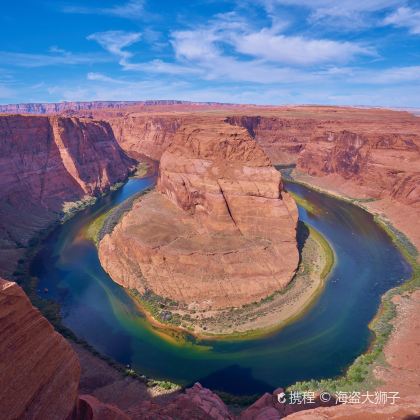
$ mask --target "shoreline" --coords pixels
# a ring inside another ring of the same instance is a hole
[[[248,340],[267,336],[276,333],[286,326],[304,316],[316,302],[325,286],[328,275],[332,270],[336,261],[336,256],[331,246],[319,231],[302,223],[303,229],[308,229],[308,237],[302,251],[302,259],[293,278],[285,289],[277,291],[258,302],[254,302],[238,308],[228,308],[218,311],[209,311],[201,313],[201,317],[196,322],[190,321],[185,321],[185,316],[191,319],[189,311],[181,310],[172,310],[174,314],[179,315],[183,320],[181,325],[162,321],[153,316],[154,307],[148,301],[144,301],[137,291],[129,289],[128,293],[138,308],[152,326],[154,332],[162,337],[178,344],[186,341],[217,340]],[[242,320],[235,325],[224,326],[226,319],[238,319]]]
[[[378,215],[356,202],[352,199],[338,193],[318,187],[316,184],[310,184],[306,182],[302,182],[298,179],[292,179],[291,181],[302,184],[324,194],[349,202],[362,208],[375,217],[375,222],[379,223]],[[74,336],[71,331],[57,324],[59,320],[55,319],[54,325],[57,331],[64,335],[68,339],[72,342],[80,342],[78,338]],[[310,384],[310,390],[314,389],[315,381],[308,380],[308,381],[297,383],[289,387],[288,390],[300,390],[305,389],[306,384]],[[103,356],[86,343],[86,347],[93,356],[103,360],[106,360],[111,366],[117,364],[116,362],[107,359],[107,357]],[[369,354],[376,338],[373,338],[371,345],[367,351],[356,358],[352,365],[348,366],[347,373],[354,365],[358,364],[359,359]],[[57,308],[55,303],[47,300],[41,296],[36,296],[41,300],[46,301],[52,310],[48,310],[49,314],[54,316]],[[394,243],[399,249],[408,252],[405,249],[404,244],[400,243],[398,239],[392,231],[388,232],[392,238]],[[375,323],[377,319],[383,316],[382,308],[383,304],[381,304],[375,317],[369,325],[369,327]],[[415,270],[413,268],[413,275],[411,279],[407,280],[404,284],[398,287],[405,287],[407,283],[411,283],[412,280],[416,280]],[[391,289],[382,296],[382,301],[384,300],[386,295],[394,289]],[[382,226],[385,229],[388,225],[384,222]],[[372,370],[378,365],[376,364],[370,368]],[[140,380],[141,374],[135,374]],[[392,336],[385,341],[384,345],[388,342]],[[328,386],[323,386],[323,390],[328,389]],[[360,386],[360,382],[356,382],[355,385]],[[329,379],[332,381],[337,381],[337,379]],[[73,337],[69,338],[68,332]],[[32,290],[36,293],[36,287]],[[51,321],[50,316],[46,317]],[[394,318],[393,316],[390,320],[391,322]],[[122,371],[120,375],[124,375]],[[372,389],[372,387],[368,387],[368,389]],[[165,330],[167,327],[165,324]],[[414,266],[410,263],[412,267]]]
[[[363,205],[367,199],[355,199],[333,190],[329,190],[316,184],[312,184],[304,180],[289,175],[287,180],[304,186],[318,192],[354,205],[372,215],[375,223],[379,225],[390,238],[401,254],[406,263],[411,267],[412,274],[404,283],[388,290],[381,297],[381,301],[378,310],[368,326],[374,335],[366,351],[359,355],[352,364],[347,367],[343,375],[335,378],[301,381],[287,387],[287,391],[329,391],[333,392],[337,390],[344,391],[354,391],[354,387],[360,390],[369,390],[376,389],[381,380],[375,375],[375,371],[388,362],[380,359],[384,354],[385,347],[399,331],[394,328],[393,322],[401,315],[397,311],[397,306],[394,300],[399,297],[409,296],[420,289],[420,265],[418,261],[418,249],[407,236],[393,225],[391,220],[375,211]]]

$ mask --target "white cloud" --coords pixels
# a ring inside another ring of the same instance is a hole
[[[190,60],[207,60],[212,59],[220,55],[220,52],[214,43],[220,38],[213,30],[199,29],[192,31],[176,31],[172,33],[173,41],[172,39],[172,44],[175,50],[176,56],[178,58]]]
[[[224,80],[250,82],[266,84],[269,83],[290,83],[294,81],[303,81],[316,80],[316,76],[293,69],[279,67],[260,59],[242,59],[233,55],[226,55],[218,45],[222,40],[235,44],[234,38],[237,34],[225,30],[218,32],[211,29],[198,29],[198,30],[174,32],[172,42],[175,51],[175,55],[189,72],[196,72],[202,79],[209,80]],[[169,63],[161,63],[161,72],[165,72],[167,68],[169,73],[172,69]]]
[[[273,34],[271,30],[264,29],[260,31],[235,37],[234,44],[238,52],[250,55],[271,61],[295,65],[311,65],[332,62],[347,62],[357,55],[375,55],[373,49],[362,46],[356,43],[336,41],[325,39],[309,39],[299,36],[289,36]]]
[[[7,65],[30,68],[63,65],[84,65],[105,62],[109,61],[109,57],[104,56],[103,54],[81,53],[74,53],[55,48],[52,48],[50,54],[45,54],[23,53],[16,52],[0,51],[0,60],[3,65]]]
[[[88,40],[93,40],[97,42],[106,50],[120,59],[120,64],[124,66],[127,63],[128,59],[132,57],[132,53],[123,49],[139,41],[141,37],[141,33],[136,32],[116,31],[106,31],[92,34],[87,37]]]
[[[363,13],[368,13],[380,11],[401,4],[401,0],[338,0],[262,0],[265,5],[272,8],[277,5],[301,6],[310,9],[313,13],[315,18],[321,18],[327,16],[335,16],[348,17]]]
[[[383,23],[386,25],[392,25],[398,27],[403,27],[408,28],[409,32],[413,34],[420,35],[420,10],[415,10],[408,7],[400,7],[393,13],[389,15],[384,19]]]
[[[404,0],[258,0],[273,17],[284,12],[282,7],[287,6],[301,7],[309,12],[308,22],[316,24],[323,28],[332,28],[344,31],[351,31],[372,26],[377,26],[380,22],[377,13],[382,12],[393,7],[401,6]]]
[[[114,16],[130,19],[136,19],[141,17],[145,14],[144,9],[144,0],[132,0],[120,5],[116,5],[112,7],[97,8],[81,6],[68,6],[63,8],[64,13],[90,14],[98,14]]]
[[[420,82],[420,66],[406,66],[404,67],[396,67],[378,70],[360,70],[355,72],[352,81],[357,82],[361,82],[371,84],[382,84],[386,85],[397,84],[412,82]]]

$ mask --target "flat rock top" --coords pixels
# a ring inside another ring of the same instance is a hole
[[[174,142],[168,147],[168,153],[176,155],[180,155],[186,158],[204,159],[219,163],[252,166],[270,166],[271,163],[268,157],[253,139],[249,135],[246,129],[228,124],[222,121],[215,122],[206,120],[189,124],[182,127],[175,137]]]
[[[240,249],[263,248],[270,244],[268,240],[255,238],[251,239],[244,237],[239,231],[226,233],[220,232],[209,232],[203,229],[196,220],[180,209],[165,196],[156,192],[152,192],[134,205],[130,213],[125,216],[122,221],[122,227],[125,236],[130,238],[140,245],[152,248],[164,247],[166,252],[177,254],[222,254],[236,251]]]

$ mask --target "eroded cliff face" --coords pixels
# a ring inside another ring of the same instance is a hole
[[[77,201],[87,196],[92,196],[106,190],[114,183],[126,178],[134,162],[126,156],[116,141],[111,128],[106,122],[79,119],[75,118],[9,115],[0,117],[0,273],[8,273],[13,262],[36,232],[43,229],[58,218],[64,203]]]
[[[73,412],[77,403],[80,372],[80,365],[75,354],[66,340],[59,335],[37,309],[33,307],[25,294],[17,284],[0,279],[0,411],[2,419],[26,419],[35,420],[54,419],[59,420],[68,418]]]
[[[364,196],[378,198],[389,197],[407,205],[419,204],[420,200],[420,122],[419,118],[405,112],[398,112],[387,110],[357,109],[333,107],[296,107],[262,113],[258,115],[234,115],[227,118],[228,123],[245,127],[276,164],[296,163],[298,171],[317,177],[330,177],[324,184],[336,186],[347,182],[349,195],[362,189]]]
[[[129,156],[136,158],[141,154],[155,160],[159,160],[162,154],[172,142],[175,134],[185,118],[174,115],[159,116],[139,114],[134,113],[132,114],[128,113],[120,116],[108,118],[107,119],[111,125],[118,142]]]
[[[298,262],[296,239],[297,208],[290,196],[282,190],[281,175],[272,167],[268,157],[245,130],[217,121],[202,120],[199,124],[189,124],[178,130],[173,142],[162,156],[157,190],[133,205],[133,210],[126,214],[111,234],[104,237],[99,246],[99,254],[102,265],[114,280],[125,287],[137,289],[141,294],[149,290],[159,295],[202,309],[232,307],[259,300],[286,286],[292,278]]]
[[[174,105],[155,105],[148,108],[137,106],[127,107],[116,110],[93,110],[89,115],[109,121],[122,148],[132,157],[136,157],[141,153],[158,160],[172,142],[177,131],[182,125],[195,124],[203,120],[215,121],[223,117],[228,124],[246,128],[250,135],[256,139],[274,164],[297,164],[297,171],[319,177],[337,177],[336,183],[352,183],[357,187],[361,186],[366,197],[388,197],[409,205],[419,202],[419,174],[420,120],[412,114],[382,109],[358,109],[354,108],[301,106],[291,107],[225,107],[215,104],[209,113],[209,106]]]
[[[289,118],[273,115],[265,115],[263,111],[260,115],[238,115],[228,116],[225,121],[230,124],[240,126],[246,128],[252,137],[256,139],[273,163],[289,164],[296,162],[297,155],[303,150],[305,144],[309,141],[316,124],[316,121],[310,118],[300,119],[287,119]]]

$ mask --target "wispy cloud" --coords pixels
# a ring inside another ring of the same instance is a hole
[[[383,22],[386,25],[391,25],[402,28],[408,28],[409,32],[413,34],[420,35],[420,9],[416,10],[408,7],[401,7],[386,17]]]
[[[378,70],[359,70],[354,72],[353,81],[358,83],[379,84],[387,85],[396,84],[416,82],[420,82],[420,66],[403,66],[401,67],[394,67]]]
[[[106,50],[115,56],[124,70],[139,71],[151,73],[184,76],[194,75],[204,80],[224,80],[250,82],[263,84],[274,83],[289,83],[319,80],[319,72],[303,71],[292,67],[307,67],[351,62],[356,56],[376,56],[375,50],[371,47],[352,42],[347,42],[324,39],[313,39],[300,36],[289,36],[279,33],[284,27],[283,25],[255,30],[249,22],[242,17],[231,14],[218,15],[207,24],[198,26],[189,30],[173,31],[169,37],[173,50],[172,60],[155,59],[147,62],[134,62],[132,53],[126,48],[140,40],[141,34],[137,32],[109,31],[92,34],[87,38],[97,42]]]
[[[300,7],[306,9],[309,13],[309,21],[313,23],[326,25],[345,30],[354,29],[370,26],[374,23],[379,23],[373,14],[395,7],[399,6],[405,1],[397,0],[322,0],[258,0],[271,14],[275,15],[282,7],[289,6]]]
[[[68,65],[82,65],[107,62],[111,59],[103,54],[81,53],[74,53],[63,50],[58,50],[55,48],[50,49],[50,54],[24,53],[16,52],[0,51],[0,60],[4,66],[6,65],[31,68],[51,66]]]
[[[128,61],[133,55],[132,53],[124,49],[125,48],[139,41],[141,37],[141,33],[137,32],[115,31],[106,31],[92,34],[87,37],[88,40],[93,40],[97,42],[106,50],[119,58],[119,61],[122,66],[126,65]]]
[[[136,19],[140,18],[145,15],[144,4],[144,0],[132,0],[125,3],[108,7],[96,8],[92,7],[80,6],[67,6],[63,8],[64,13],[87,14],[99,14],[119,17],[129,19]]]
[[[263,29],[262,31],[241,35],[234,38],[234,43],[235,47],[238,52],[265,59],[269,61],[297,65],[309,65],[332,62],[337,62],[341,63],[349,61],[358,55],[373,56],[377,55],[372,47],[365,47],[357,43],[337,41],[326,39],[310,39],[300,36],[287,36],[280,34],[273,34],[271,30]]]

